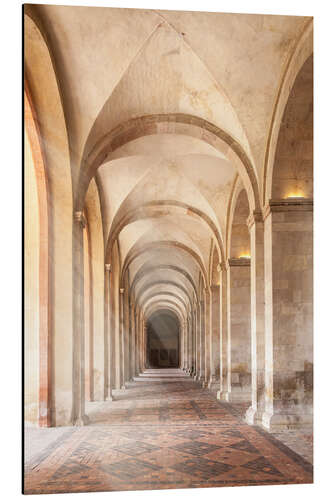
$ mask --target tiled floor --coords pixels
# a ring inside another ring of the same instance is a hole
[[[312,464],[273,436],[258,428],[246,425],[241,417],[241,412],[227,403],[220,403],[206,390],[177,370],[147,372],[129,385],[126,391],[116,393],[116,400],[112,402],[89,403],[87,412],[90,419],[90,425],[83,427],[68,427],[61,430],[53,429],[27,430],[27,434],[35,434],[33,452],[26,453],[25,479],[25,493],[42,493],[129,490],[272,484],[312,483]],[[57,436],[51,438],[53,432],[58,432]]]
[[[290,430],[283,430],[276,432],[270,434],[276,438],[288,447],[295,452],[300,455],[309,462],[313,464],[313,432],[312,428],[305,429],[301,430],[296,429]],[[244,419],[246,411],[249,405],[248,403],[240,403],[232,405],[233,411],[239,415],[243,419]]]

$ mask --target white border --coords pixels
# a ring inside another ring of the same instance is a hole
[[[113,499],[183,499],[207,496],[213,499],[222,497],[256,499],[273,499],[300,497],[304,500],[316,498],[329,498],[332,487],[333,472],[331,464],[332,448],[332,388],[333,342],[332,313],[333,308],[332,277],[333,226],[330,201],[333,196],[333,177],[332,148],[333,140],[332,111],[333,69],[332,8],[326,0],[293,2],[286,0],[253,1],[245,0],[222,1],[204,0],[197,2],[187,0],[93,1],[64,1],[58,2],[30,2],[49,4],[80,5],[181,10],[198,10],[226,12],[314,16],[315,22],[315,261],[315,485],[272,486],[153,491],[88,494],[89,500],[109,497]],[[1,383],[1,496],[6,499],[20,498],[21,474],[20,465],[21,443],[20,429],[21,423],[21,350],[20,346],[21,328],[21,80],[21,1],[8,0],[2,6],[2,20],[1,97],[2,110],[1,129],[1,216],[1,306]],[[67,498],[62,495],[39,495],[40,499]],[[85,494],[71,494],[71,498],[82,498]]]

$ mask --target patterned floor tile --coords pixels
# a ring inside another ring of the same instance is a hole
[[[246,485],[312,483],[312,464],[287,445],[288,439],[292,443],[297,442],[297,432],[279,439],[259,428],[245,424],[242,417],[246,405],[236,406],[217,401],[212,394],[178,371],[171,373],[167,371],[152,371],[130,383],[125,392],[116,392],[114,401],[87,403],[90,425],[83,427],[70,427],[61,432],[57,429],[32,429],[36,440],[32,451],[27,450],[25,468],[25,494],[50,493],[186,488]],[[302,440],[303,449],[312,444],[309,438]]]

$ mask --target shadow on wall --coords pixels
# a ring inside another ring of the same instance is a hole
[[[177,317],[168,310],[159,310],[150,316],[147,322],[147,354],[148,366],[151,368],[168,368],[179,367],[179,322]]]

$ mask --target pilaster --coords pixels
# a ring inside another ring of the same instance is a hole
[[[104,319],[104,366],[105,380],[104,399],[112,402],[112,348],[111,325],[111,288],[110,284],[111,276],[111,264],[106,262],[105,267],[105,296]]]
[[[250,424],[255,424],[260,422],[264,411],[265,387],[265,297],[264,293],[265,287],[264,256],[264,224],[262,214],[258,211],[254,211],[248,218],[248,226],[250,234],[251,248],[251,353],[252,359],[251,363],[252,395],[252,403],[246,414],[246,421]]]
[[[73,241],[73,259],[74,263],[73,286],[73,404],[72,417],[73,425],[78,426],[87,424],[89,420],[85,412],[85,364],[84,333],[84,278],[83,245],[83,231],[86,225],[86,220],[83,212],[74,212]]]
[[[313,418],[312,412],[313,400],[313,272],[313,199],[291,198],[283,200],[270,200],[265,210],[265,298],[266,318],[265,331],[266,335],[265,380],[266,386],[265,411],[262,417],[262,425],[270,430],[311,426]]]

